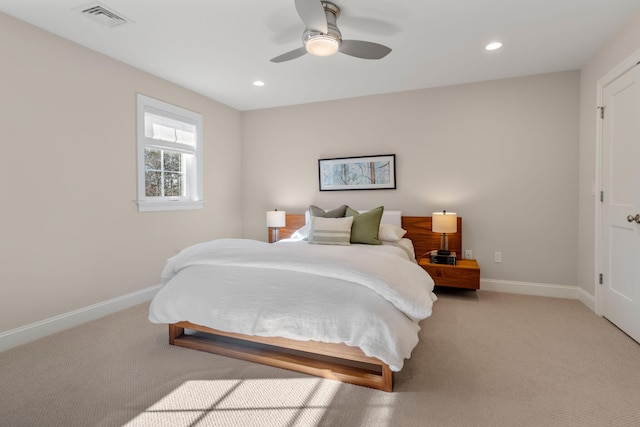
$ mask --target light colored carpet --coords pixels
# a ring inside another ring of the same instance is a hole
[[[296,426],[640,426],[640,346],[608,322],[576,301],[487,292],[441,291],[432,317],[422,323],[421,341],[403,370],[396,375],[395,393],[387,393],[168,345],[166,327],[149,323],[146,319],[148,305],[144,304],[70,330],[0,353],[0,426],[10,426]]]

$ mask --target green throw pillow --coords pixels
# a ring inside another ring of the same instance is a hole
[[[347,208],[346,204],[332,210],[327,211],[314,205],[310,205],[309,208],[310,215],[315,217],[334,218],[338,218],[345,217],[345,213]]]
[[[366,212],[361,213],[347,206],[346,213],[347,217],[351,216],[354,217],[351,232],[350,243],[357,243],[377,245],[383,244],[378,237],[379,229],[384,207],[382,206]]]

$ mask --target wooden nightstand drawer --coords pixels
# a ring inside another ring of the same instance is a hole
[[[432,264],[427,257],[419,260],[419,264],[433,279],[436,285],[443,286],[470,289],[480,289],[480,269],[476,260],[465,259],[457,260],[456,266],[441,264]]]

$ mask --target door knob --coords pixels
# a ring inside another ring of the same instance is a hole
[[[635,221],[635,222],[640,224],[640,214],[636,214],[635,216],[631,215],[628,215],[627,217],[627,221],[630,222],[630,223]]]

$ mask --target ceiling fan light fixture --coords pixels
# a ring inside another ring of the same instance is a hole
[[[338,52],[339,48],[339,41],[334,37],[327,35],[322,34],[320,35],[312,36],[305,42],[305,47],[308,53],[315,56],[329,56],[334,54]]]

